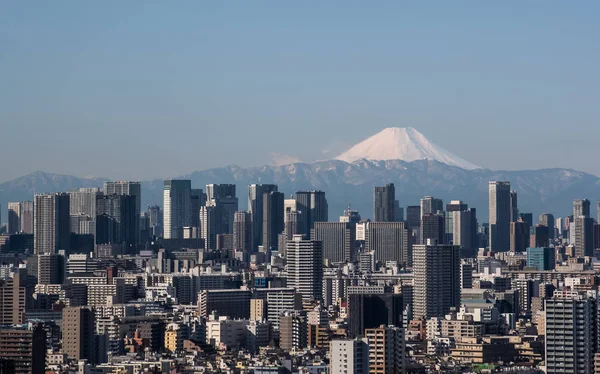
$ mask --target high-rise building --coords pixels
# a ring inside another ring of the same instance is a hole
[[[20,232],[27,234],[33,234],[34,230],[34,201],[22,201],[20,206],[21,210],[20,221]]]
[[[328,204],[324,191],[316,190],[310,191],[296,191],[296,211],[301,213],[297,216],[298,222],[298,233],[309,237],[314,226],[315,222],[328,222]]]
[[[422,215],[421,222],[421,238],[420,243],[426,243],[430,239],[435,242],[439,244],[445,243],[445,222],[443,214],[436,214],[426,213]]]
[[[581,216],[588,218],[590,217],[590,201],[587,199],[576,199],[573,203],[573,215],[574,219],[575,219]]]
[[[575,218],[573,226],[574,228],[574,239],[575,253],[576,257],[590,256],[594,255],[594,236],[593,228],[594,224],[593,219],[582,215]]]
[[[380,263],[384,263],[388,261],[395,261],[402,265],[409,265],[411,261],[411,244],[409,232],[404,222],[367,222],[365,225],[365,250],[368,252],[374,251],[375,261]]]
[[[218,216],[217,212],[218,208],[214,205],[207,205],[201,207],[199,212],[200,230],[200,236],[204,241],[204,245],[205,249],[216,249],[217,224]]]
[[[277,192],[266,192],[263,196],[263,212],[262,216],[263,220],[262,245],[265,250],[278,249],[278,235],[284,231],[284,197],[283,193]]]
[[[38,284],[62,284],[64,280],[65,272],[65,266],[66,264],[64,256],[59,254],[42,254],[38,256]]]
[[[594,356],[597,345],[597,300],[581,293],[570,291],[560,291],[556,290],[553,297],[545,300],[545,324],[546,346],[545,354],[546,366],[546,373],[550,374],[565,373],[594,373]]]
[[[519,221],[510,223],[510,252],[523,252],[529,247],[530,239],[530,228],[527,223],[519,219]]]
[[[108,194],[106,195],[98,195],[96,201],[97,205],[96,210],[96,244],[124,244],[128,246],[132,246],[136,243],[138,235],[137,230],[139,227],[139,215],[136,215],[135,200],[135,196],[129,195]]]
[[[280,317],[279,327],[280,339],[280,348],[287,351],[302,349],[308,347],[308,329],[307,316],[305,311],[285,311]]]
[[[243,211],[239,211],[234,213],[233,243],[234,250],[241,250],[245,252],[252,251],[253,245],[253,232],[251,216],[250,212]]]
[[[546,247],[540,248],[527,248],[527,267],[533,268],[540,271],[554,270],[556,265],[556,252],[554,248]]]
[[[311,238],[313,240],[322,242],[323,248],[323,258],[333,263],[339,263],[347,261],[351,261],[355,259],[357,250],[356,239],[356,224],[345,223],[341,222],[316,222],[312,231]]]
[[[353,225],[355,225],[361,221],[361,217],[358,211],[356,210],[352,210],[349,205],[348,207],[345,211],[344,209],[344,214],[339,218],[339,222],[349,223]]]
[[[236,196],[236,185],[232,184],[210,184],[206,186],[207,197],[207,201],[216,200],[219,206],[218,228],[220,233],[229,234],[233,234],[234,216],[236,211],[238,211],[238,199]]]
[[[41,324],[31,325],[5,326],[0,327],[0,361],[5,362],[12,362],[14,366],[10,369],[4,371],[0,369],[1,372],[22,374],[20,373],[45,374],[46,331]]]
[[[397,200],[395,200],[394,203],[395,221],[397,222],[404,221],[404,209],[400,206],[400,202]]]
[[[510,233],[511,211],[511,195],[510,182],[494,181],[489,181],[489,249],[495,252],[501,252],[510,250]]]
[[[34,254],[41,254],[56,253],[59,249],[69,250],[70,246],[70,217],[69,213],[70,209],[69,195],[65,193],[56,193],[52,194],[36,194],[34,201]]]
[[[107,181],[104,185],[104,193],[108,195],[114,194],[121,195],[133,196],[135,201],[134,214],[136,218],[135,222],[135,226],[134,230],[136,234],[135,241],[133,244],[138,244],[140,241],[140,226],[139,218],[141,214],[141,183],[133,181]]]
[[[426,196],[420,200],[420,207],[421,217],[426,214],[436,214],[439,212],[444,210],[443,203],[442,199],[440,199],[430,196]]]
[[[464,257],[475,257],[478,249],[478,223],[476,215],[476,208],[467,209],[463,210],[446,212],[452,214],[452,244],[460,246]]]
[[[414,278],[413,301],[413,319],[437,317],[443,318],[452,308],[458,308],[460,304],[460,247],[452,245],[442,245],[422,244],[413,246],[413,268]]]
[[[519,213],[519,220],[520,218],[523,222],[527,223],[528,227],[532,227],[533,225],[533,214],[531,213]]]
[[[254,245],[253,251],[257,250],[258,246],[263,245],[263,197],[265,193],[278,191],[278,186],[273,184],[249,184],[248,204],[248,208],[252,218],[253,226],[253,236],[254,240],[253,247]]]
[[[163,227],[164,223],[163,218],[163,212],[159,205],[148,206],[148,211],[149,226],[153,235],[159,237],[163,237]]]
[[[301,235],[295,235],[293,239],[287,242],[286,254],[287,258],[287,287],[293,287],[300,294],[303,299],[310,300],[322,300],[323,266],[323,250],[322,243],[318,241],[304,240]]]
[[[27,287],[27,273],[24,271],[18,271],[10,278],[0,280],[0,324],[5,325],[10,325],[21,324],[25,322],[26,301]]]
[[[541,224],[537,224],[537,225],[531,228],[530,246],[537,247],[548,247],[550,242],[549,237],[549,227]]]
[[[164,215],[164,239],[179,239],[183,238],[183,228],[191,226],[192,222],[191,189],[191,180],[165,180],[164,183],[163,205]]]
[[[77,361],[86,359],[91,363],[95,363],[94,325],[95,327],[94,316],[94,312],[89,307],[65,307],[62,313],[62,351],[68,357]]]
[[[542,213],[539,217],[539,223],[544,226],[548,227],[549,233],[549,239],[552,240],[555,238],[555,219],[553,215],[554,214],[546,213]]]
[[[518,200],[518,196],[517,191],[511,189],[510,194],[510,222],[515,222],[519,219]]]
[[[374,188],[374,213],[373,217],[375,222],[394,222],[396,218],[395,207],[395,187],[393,183],[391,183],[384,186],[378,186]]]
[[[419,228],[421,223],[421,207],[419,206],[407,206],[407,222],[409,226],[409,228],[413,229],[414,228]]]
[[[13,234],[21,232],[21,206],[22,206],[21,202],[8,202],[8,217],[7,234]]]
[[[330,357],[329,374],[369,374],[369,348],[366,339],[332,339],[330,345]]]
[[[600,199],[597,203],[597,222],[599,222],[600,224]]]
[[[365,336],[367,340],[369,348],[369,372],[381,374],[401,374],[406,372],[406,368],[404,356],[405,354],[405,342],[404,329],[400,327],[388,326],[380,326],[380,327],[365,330]]]
[[[381,293],[357,294],[353,293],[348,295],[349,320],[348,321],[349,334],[353,337],[363,336],[364,330],[370,328],[374,328],[383,325],[390,326],[388,325],[402,326],[403,316],[403,295],[389,292]]]
[[[207,198],[205,194],[202,189],[191,189],[190,192],[191,214],[191,218],[190,227],[200,227],[200,207],[207,205]],[[217,205],[213,201],[213,205]]]

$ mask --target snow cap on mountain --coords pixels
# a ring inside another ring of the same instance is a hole
[[[481,168],[453,154],[439,146],[429,141],[425,136],[415,129],[411,127],[402,128],[396,127],[391,127],[385,129],[350,148],[336,157],[337,160],[341,160],[350,163],[360,159],[377,160],[402,160],[406,161],[425,160],[435,160],[450,165],[470,170]]]

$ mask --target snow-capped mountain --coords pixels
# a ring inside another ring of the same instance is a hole
[[[396,127],[391,127],[383,130],[351,147],[351,148],[337,156],[335,159],[351,163],[357,160],[363,159],[372,160],[401,160],[410,162],[420,160],[435,160],[452,166],[456,166],[468,170],[479,169],[480,167],[455,155],[441,147],[429,141],[425,136],[415,129],[411,127],[402,128]]]

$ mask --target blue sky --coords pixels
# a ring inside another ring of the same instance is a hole
[[[553,1],[503,2],[460,1],[407,3],[394,1],[277,2],[273,1],[224,2],[192,1],[165,2],[83,1],[40,2],[6,1],[0,2],[0,159],[4,160],[1,181],[39,170],[70,174],[139,179],[173,176],[200,169],[231,164],[250,166],[269,163],[274,152],[309,161],[325,158],[324,150],[338,151],[389,126],[414,126],[432,141],[475,164],[494,169],[568,167],[600,175],[596,146],[600,137],[600,77],[599,2],[585,1],[574,3]]]

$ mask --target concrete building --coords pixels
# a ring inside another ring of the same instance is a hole
[[[250,319],[250,302],[252,295],[250,290],[232,289],[230,290],[203,290],[198,295],[198,312],[199,316],[206,317],[215,312],[222,316],[227,316],[233,319]]]
[[[243,211],[239,211],[234,213],[233,242],[233,246],[234,250],[240,250],[246,252],[252,251],[253,247],[253,229],[251,213]]]
[[[57,253],[60,249],[70,250],[70,208],[69,195],[65,193],[55,193],[53,194],[36,194],[34,198],[34,254],[44,254]]]
[[[414,280],[413,303],[413,315],[414,319],[437,317],[443,317],[453,308],[458,308],[460,304],[460,247],[451,245],[422,244],[413,247],[413,266]]]
[[[395,210],[395,187],[393,183],[391,183],[384,186],[379,186],[374,188],[374,209],[373,218],[375,222],[394,222],[396,217]]]
[[[511,189],[510,194],[510,222],[514,222],[518,220],[519,216],[518,201],[518,195],[517,191]]]
[[[253,230],[254,246],[253,251],[257,251],[258,247],[263,244],[263,198],[265,193],[278,191],[278,186],[273,184],[249,184],[248,203],[248,209],[251,215],[253,226]]]
[[[140,216],[136,214],[136,197],[132,195],[107,194],[105,195],[98,195],[96,202],[97,204],[95,222],[96,220],[96,244],[123,244],[126,248],[135,246],[137,244],[139,235],[139,224]],[[129,253],[134,251],[126,251]]]
[[[510,182],[489,181],[489,249],[495,252],[501,252],[510,250],[510,227],[512,206],[511,205],[511,197]]]
[[[594,231],[593,233],[594,224],[593,219],[583,215],[574,218],[574,222],[573,226],[574,230],[574,239],[575,253],[576,257],[590,256],[594,256]]]
[[[183,238],[183,227],[191,226],[193,213],[191,203],[191,180],[164,180],[163,202],[164,218],[164,239],[179,239]]]
[[[539,271],[545,271],[554,270],[556,266],[556,252],[554,248],[546,247],[538,247],[536,248],[527,248],[527,258],[526,262],[528,267],[533,268]]]
[[[573,203],[573,217],[576,218],[582,216],[587,218],[591,218],[590,211],[590,201],[587,199],[576,199]]]
[[[214,201],[219,207],[217,220],[218,220],[217,228],[219,234],[233,234],[234,228],[234,216],[238,209],[238,199],[236,195],[236,184],[208,184],[206,187],[206,194],[207,202]]]
[[[406,372],[405,353],[405,342],[404,329],[399,327],[393,327],[379,326],[381,327],[365,330],[365,337],[368,343],[369,349],[369,373],[380,374],[400,374]]]
[[[430,196],[426,196],[420,200],[420,208],[421,218],[426,214],[436,214],[444,210],[443,203],[442,199],[440,199]]]
[[[516,222],[510,222],[510,251],[520,253],[525,251],[529,247],[530,237],[530,228],[528,224],[520,219]]]
[[[37,271],[38,284],[61,284],[64,282],[65,272],[65,259],[63,255],[57,254],[43,254],[38,256],[38,273]]]
[[[262,240],[261,244],[265,250],[274,250],[278,249],[278,235],[282,233],[284,229],[284,195],[280,192],[267,192],[263,195],[262,234]]]
[[[542,213],[539,217],[539,223],[544,226],[548,227],[549,233],[549,238],[550,240],[554,240],[555,236],[555,219],[553,214],[549,213]]]
[[[29,373],[34,374],[45,374],[45,364],[46,332],[41,324],[30,326],[26,325],[4,326],[0,328],[0,361],[12,361],[14,364],[14,368],[1,372],[21,374]]]
[[[384,325],[402,326],[403,304],[403,295],[389,292],[387,293],[374,293],[348,294],[348,331],[350,336],[355,337],[363,336],[365,329],[378,327]]]
[[[19,271],[13,274],[12,278],[7,278],[0,281],[0,324],[7,325],[21,324],[25,322],[27,283],[27,273]]]
[[[384,263],[388,261],[394,261],[402,265],[411,263],[411,242],[409,236],[409,231],[404,222],[365,222],[365,249],[367,252],[374,251],[375,257],[375,262]]]
[[[217,227],[219,216],[218,212],[219,208],[214,204],[214,200],[211,200],[211,202],[207,203],[208,205],[200,207],[199,213],[200,229],[200,236],[204,241],[204,248],[212,250],[216,249],[216,239],[218,231]]]
[[[21,202],[8,202],[8,213],[7,228],[7,232],[9,235],[19,233],[21,230],[20,226],[21,226],[20,222],[21,218]]]
[[[297,350],[305,348],[308,346],[308,326],[306,312],[302,311],[286,311],[280,316],[279,329],[280,343],[279,345],[281,349],[288,351]]]
[[[335,339],[330,342],[330,359],[329,374],[369,374],[369,348],[366,339]]]
[[[428,239],[441,244],[445,243],[445,222],[444,215],[435,213],[423,213],[421,219],[420,243],[427,243]]]
[[[292,240],[287,242],[287,286],[293,288],[306,300],[322,300],[323,267],[323,249],[322,242],[302,239],[302,235],[296,235]]]
[[[89,307],[67,307],[63,309],[62,324],[62,351],[70,358],[76,360],[86,359],[91,363],[95,363],[94,324],[94,313]]]
[[[301,213],[297,215],[298,221],[298,233],[309,237],[316,222],[328,222],[328,203],[324,191],[316,190],[312,190],[310,191],[296,191],[296,211]]]
[[[356,224],[345,223],[341,222],[315,222],[311,235],[312,240],[323,242],[323,257],[330,262],[337,263],[354,260],[358,249],[356,242]]]

